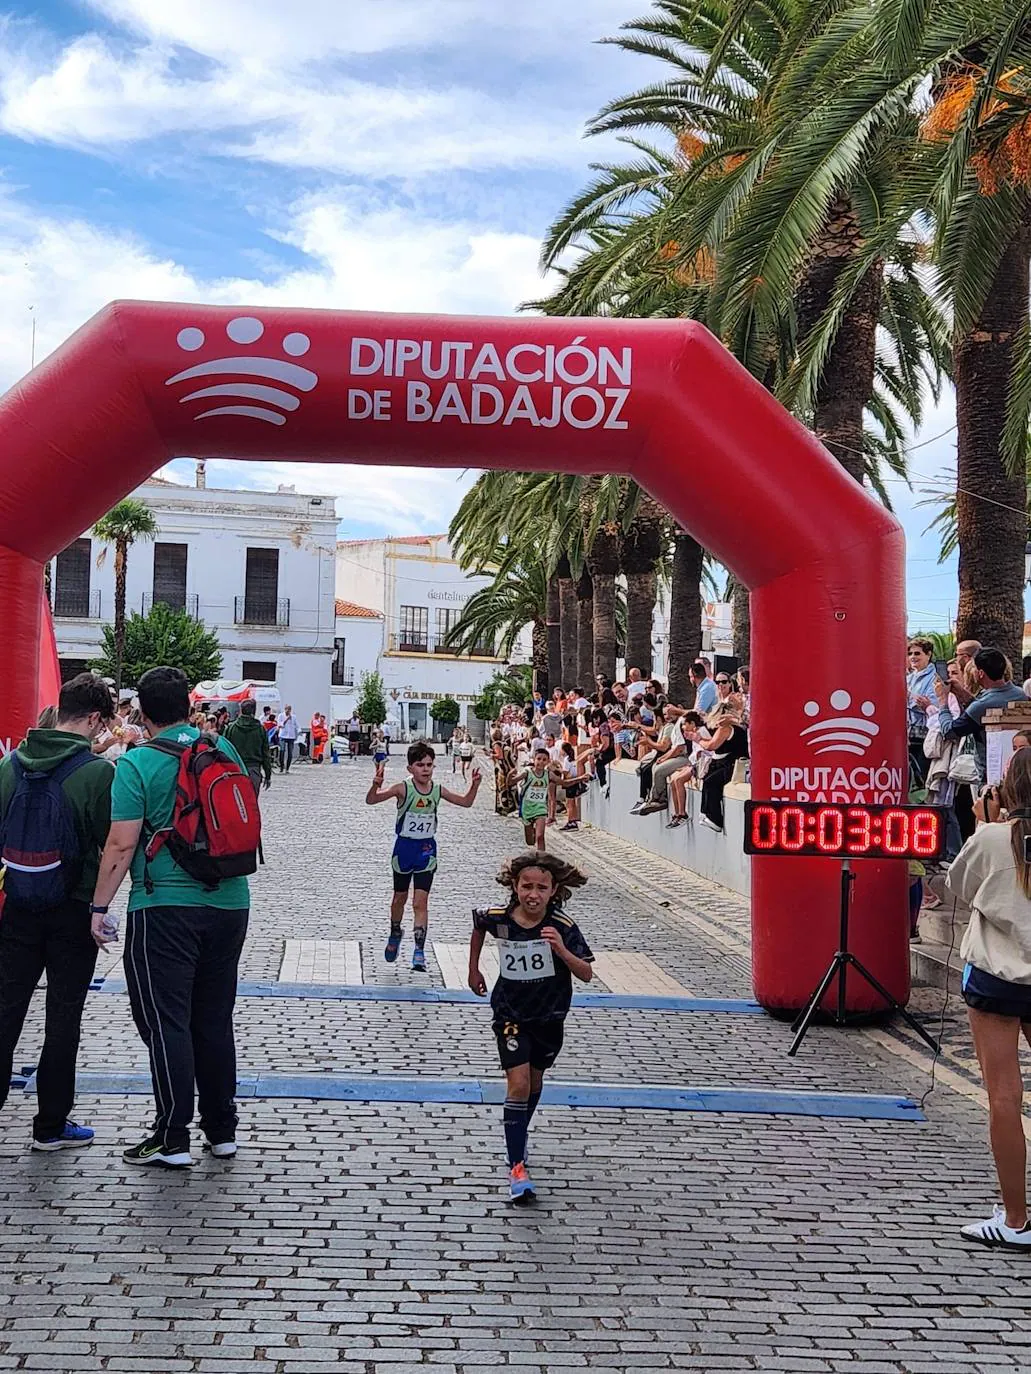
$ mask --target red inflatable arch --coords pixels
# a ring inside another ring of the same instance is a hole
[[[888,513],[862,492],[824,450],[702,327],[686,322],[403,316],[120,302],[105,308],[0,401],[0,578],[9,669],[0,704],[0,738],[17,739],[36,713],[43,565],[160,465],[182,453],[234,458],[628,473],[753,590],[753,796],[901,801],[906,759],[901,660],[905,633],[902,532]],[[752,922],[755,995],[769,1009],[798,1008],[821,975],[836,941],[839,872],[830,860],[755,859]],[[901,1000],[909,994],[904,863],[864,863],[853,922],[855,952]],[[863,985],[850,984],[850,1009],[874,1008],[877,998]]]

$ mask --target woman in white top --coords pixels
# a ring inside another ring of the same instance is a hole
[[[963,995],[967,1004],[975,1046],[989,1100],[990,1141],[1004,1201],[988,1219],[961,1227],[965,1238],[986,1245],[1031,1251],[1031,1225],[1028,1221],[1025,1141],[1022,1115],[1023,1083],[1019,1059],[1020,1034],[1031,1041],[1031,750],[1020,750],[1013,756],[1001,787],[1002,820],[982,825],[966,843],[948,871],[947,891],[971,908],[971,917],[960,951],[964,960]]]

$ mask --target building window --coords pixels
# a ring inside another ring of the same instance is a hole
[[[334,639],[334,650],[331,669],[331,685],[338,687],[351,684],[345,684],[345,655],[346,639],[338,637]]]
[[[461,612],[456,608],[437,607],[435,611],[435,646],[438,651],[445,652],[458,652],[446,646],[446,640],[449,633],[458,623]]]
[[[427,705],[423,703],[411,702],[408,707],[408,730],[409,738],[413,740],[425,738],[427,731]]]
[[[59,660],[61,680],[62,685],[82,673],[88,671],[88,661],[84,659],[72,658],[63,658]]]
[[[270,662],[264,661],[249,661],[245,660],[242,664],[242,679],[265,682],[275,682],[277,665],[275,661]]]
[[[55,572],[54,601],[53,609],[56,616],[87,618],[91,613],[90,581],[91,543],[90,538],[80,538],[57,555]]]
[[[246,554],[246,576],[244,602],[244,619],[246,623],[258,625],[277,625],[279,549],[248,548]]]
[[[174,609],[186,609],[187,569],[188,546],[184,544],[159,542],[154,547],[153,582],[153,604],[163,603]]]
[[[401,605],[400,610],[400,648],[419,651],[425,651],[428,647],[428,607]]]

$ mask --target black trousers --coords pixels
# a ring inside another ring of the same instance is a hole
[[[155,1131],[168,1151],[187,1150],[196,1088],[201,1128],[213,1143],[233,1139],[238,1119],[235,1106],[236,1054],[233,1020],[239,960],[247,929],[248,911],[186,906],[160,906],[134,912],[127,917],[124,968],[134,1022],[149,1052],[157,1115]]]
[[[44,1040],[37,1067],[37,1111],[32,1128],[36,1139],[44,1140],[59,1136],[72,1110],[82,1012],[96,964],[98,950],[90,934],[89,906],[83,901],[70,901],[42,913],[30,912],[7,901],[0,917],[0,1107],[7,1101],[15,1053],[34,991],[44,971],[47,979]]]
[[[295,752],[297,741],[292,739],[283,739],[281,738],[279,742],[279,772],[289,771]]]
[[[724,789],[733,776],[736,759],[713,759],[702,781],[700,808],[703,815],[721,829],[724,827]]]

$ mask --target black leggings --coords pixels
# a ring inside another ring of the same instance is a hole
[[[595,770],[596,776],[600,785],[605,786],[607,776],[606,772],[607,766],[615,760],[615,751],[613,749],[605,751],[597,756],[595,760]]]
[[[724,827],[724,805],[723,800],[725,787],[733,775],[736,759],[715,759],[710,765],[702,782],[700,806],[701,813],[721,829]]]

